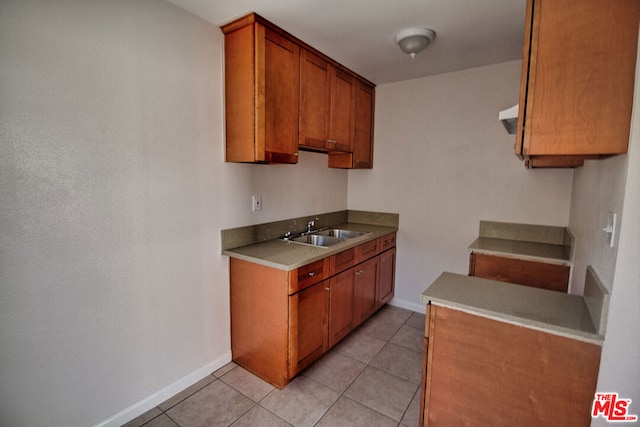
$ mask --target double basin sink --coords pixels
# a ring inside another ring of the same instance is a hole
[[[335,228],[321,230],[295,237],[285,237],[283,240],[291,242],[315,246],[322,247],[328,247],[345,241],[349,239],[358,237],[371,233]]]

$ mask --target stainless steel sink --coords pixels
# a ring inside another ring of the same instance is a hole
[[[318,235],[334,237],[340,239],[348,239],[362,236],[371,233],[356,231],[342,229],[334,228],[333,229],[329,229],[318,232]]]
[[[335,237],[316,234],[309,234],[289,239],[289,241],[311,245],[316,246],[324,247],[328,247],[342,242],[343,240],[339,238]]]

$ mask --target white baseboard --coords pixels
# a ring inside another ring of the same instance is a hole
[[[215,360],[210,362],[198,369],[169,385],[107,418],[95,424],[94,427],[118,427],[157,406],[166,400],[199,381],[225,365],[231,361],[231,353],[229,351]]]
[[[394,296],[389,302],[390,305],[402,308],[426,315],[426,305],[405,300],[400,299]]]

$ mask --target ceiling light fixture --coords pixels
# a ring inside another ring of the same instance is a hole
[[[413,58],[424,49],[432,42],[436,35],[434,30],[427,28],[414,27],[405,29],[402,30],[395,35],[395,40],[403,52],[407,53]]]

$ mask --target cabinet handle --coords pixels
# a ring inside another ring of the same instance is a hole
[[[315,274],[315,272],[310,272],[307,274],[311,277],[313,277]]]
[[[337,144],[337,141],[332,139],[328,139],[327,142],[331,144]]]
[[[330,291],[330,288],[329,287],[325,287],[326,292],[327,291]]]
[[[364,272],[364,270],[359,270],[354,273],[358,276],[363,274]]]

